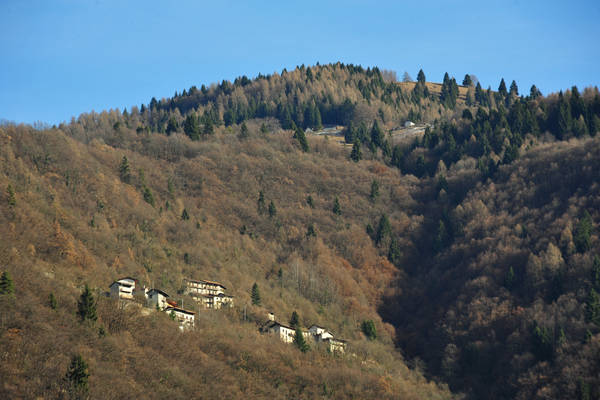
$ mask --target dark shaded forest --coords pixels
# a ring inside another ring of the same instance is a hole
[[[91,112],[54,127],[35,127],[7,123],[0,127],[0,292],[1,392],[8,397],[89,397],[94,398],[169,397],[276,398],[561,398],[592,399],[600,397],[600,252],[599,239],[600,95],[597,88],[576,89],[544,96],[534,87],[522,96],[516,83],[485,89],[467,74],[460,85],[446,74],[441,84],[429,83],[421,70],[416,82],[397,82],[389,71],[336,63],[188,88],[170,97],[125,110]],[[181,289],[185,278],[218,280],[233,290],[237,307],[223,312],[199,311],[197,329],[182,334],[166,315],[121,308],[102,295],[114,279],[129,275],[174,294],[185,304],[193,304]],[[349,342],[346,356],[332,355],[317,346],[306,353],[257,332],[270,310],[285,322],[295,314],[301,326],[324,325]],[[87,283],[98,305],[94,320],[77,317],[77,303]],[[405,141],[396,133],[408,119],[424,127],[424,132]],[[335,140],[313,133],[331,125],[343,126],[343,136]],[[73,387],[83,361],[90,374],[84,385]],[[250,296],[260,288],[260,303]]]

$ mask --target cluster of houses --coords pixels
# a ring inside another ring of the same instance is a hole
[[[192,328],[195,324],[195,312],[179,306],[177,302],[173,301],[167,293],[159,289],[155,288],[150,289],[140,285],[137,279],[130,277],[125,277],[115,281],[109,286],[110,290],[109,295],[113,298],[123,300],[133,300],[137,298],[145,302],[147,306],[166,312],[174,319],[178,321],[182,330]],[[225,294],[226,287],[217,282],[202,280],[185,280],[185,294],[189,294],[198,304],[201,307],[208,309],[220,309],[224,307],[233,307],[233,296]]]
[[[156,288],[149,289],[140,285],[137,279],[130,277],[125,277],[113,282],[110,286],[109,297],[121,300],[138,300],[144,303],[149,307],[168,313],[173,319],[179,322],[181,331],[195,327],[195,312],[178,305],[166,292]],[[234,303],[234,297],[225,293],[226,287],[218,282],[203,280],[197,280],[185,279],[184,284],[184,294],[188,295],[198,304],[199,308],[219,310],[218,309],[233,307]],[[313,325],[307,330],[300,330],[305,340],[324,344],[330,352],[345,353],[346,341],[335,337],[330,331],[317,325]],[[296,333],[296,329],[287,325],[277,322],[273,313],[269,313],[268,320],[261,328],[261,332],[273,334],[285,343],[293,343]]]
[[[325,328],[317,325],[313,325],[307,330],[300,330],[305,340],[314,342],[315,343],[323,343],[331,353],[344,353],[347,341],[335,337],[331,332]],[[275,335],[282,341],[286,343],[291,343],[294,341],[296,333],[296,329],[292,327],[276,321],[273,313],[269,313],[267,322],[262,326],[261,331]]]

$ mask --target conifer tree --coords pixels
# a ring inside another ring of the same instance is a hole
[[[169,135],[175,132],[179,129],[179,125],[177,122],[177,121],[174,116],[171,116],[168,122],[166,130],[167,135]]]
[[[270,218],[272,218],[276,215],[277,211],[276,212],[276,207],[273,201],[270,201],[268,208],[268,213]]]
[[[600,291],[600,257],[597,255],[595,255],[593,261],[591,272],[591,280],[592,286],[596,291]]]
[[[259,193],[259,196],[257,202],[257,209],[259,214],[263,214],[265,212],[266,208],[264,194],[265,193],[261,190]]]
[[[468,87],[473,85],[472,79],[470,75],[468,74],[466,74],[463,80],[462,85]]]
[[[80,318],[82,322],[87,320],[92,321],[97,321],[96,307],[96,303],[92,294],[87,284],[86,284],[78,302],[78,309],[77,314]]]
[[[306,200],[307,204],[309,207],[314,209],[314,203],[313,199],[311,195],[308,195]]]
[[[589,293],[588,298],[586,302],[585,309],[585,318],[587,322],[590,322],[600,327],[600,297],[596,291],[592,288]]]
[[[301,352],[306,352],[310,350],[310,347],[306,341],[302,332],[299,326],[298,328],[297,326],[294,337],[294,342],[298,348]]]
[[[371,188],[369,198],[373,201],[375,201],[379,196],[379,183],[377,180],[373,179],[371,183]]]
[[[511,97],[518,97],[519,95],[518,88],[517,84],[515,80],[513,80],[510,86],[510,92],[509,92]]]
[[[377,337],[376,329],[373,321],[371,320],[364,320],[361,325],[361,329],[362,331],[369,340],[375,340]]]
[[[51,292],[49,296],[48,303],[51,309],[56,310],[57,308],[57,300],[54,294]]]
[[[590,249],[591,245],[591,235],[593,226],[591,217],[588,211],[585,210],[582,217],[576,227],[575,232],[574,239],[574,243],[578,252],[581,253],[585,252]]]
[[[261,305],[261,298],[259,290],[258,284],[255,282],[252,287],[251,292],[251,300],[253,305]]]
[[[16,199],[14,190],[12,186],[12,185],[9,184],[7,187],[7,202],[10,208],[11,207],[15,207],[16,205]]]
[[[309,224],[307,230],[306,237],[308,238],[312,237],[316,237],[316,232],[313,224]]]
[[[14,293],[14,285],[11,277],[8,271],[4,271],[0,277],[0,295],[10,295]]]
[[[301,128],[297,127],[296,126],[295,131],[295,132],[293,136],[298,142],[302,151],[304,152],[308,152],[309,150],[309,146],[304,132]]]
[[[142,190],[144,201],[151,205],[153,208],[155,204],[155,201],[152,192],[150,188],[144,185]]]
[[[184,122],[184,132],[190,139],[195,140],[200,140],[200,126],[199,121],[197,117],[194,113],[190,113],[186,118]]]
[[[515,275],[514,270],[512,266],[511,265],[505,276],[504,281],[504,286],[509,290],[513,289],[515,279]]]
[[[186,209],[184,207],[183,213],[182,211],[181,219],[185,221],[189,220],[190,218],[190,217]]]
[[[420,69],[417,76],[417,82],[422,83],[424,84],[426,81],[426,77],[422,69]]]
[[[384,134],[377,121],[378,120],[374,120],[371,132],[371,142],[377,147],[381,147],[383,143],[384,139]]]
[[[350,156],[351,159],[355,162],[359,162],[362,158],[361,143],[357,140],[355,140],[352,149]]]
[[[390,237],[392,232],[391,229],[391,225],[389,220],[386,214],[382,214],[379,221],[378,226],[375,237],[375,241],[376,245],[380,245],[386,237]]]
[[[530,97],[533,99],[537,99],[537,98],[542,96],[542,94],[538,88],[537,89],[536,85],[532,85],[530,89]]]
[[[289,323],[292,328],[298,328],[299,326],[299,316],[297,312],[295,311],[293,311]]]
[[[69,391],[72,398],[79,399],[87,398],[89,373],[87,364],[83,359],[81,355],[78,354],[73,356],[69,367],[66,374],[65,378],[69,386]]]
[[[338,197],[337,196],[334,198],[334,202],[332,210],[334,214],[339,215],[341,215],[341,209]]]
[[[399,244],[396,238],[392,238],[389,248],[388,253],[388,260],[393,264],[397,266],[399,265],[402,256]]]
[[[245,139],[249,137],[249,131],[247,126],[245,122],[243,122],[240,129],[239,138],[241,139]]]
[[[504,79],[502,78],[498,88],[498,93],[503,97],[501,98],[505,98],[507,95],[508,94],[506,85]]]
[[[119,174],[121,181],[128,184],[131,180],[131,173],[129,164],[128,160],[126,156],[123,156],[122,160],[119,167]]]
[[[480,104],[484,103],[484,95],[483,90],[480,83],[478,81],[475,90],[475,101],[479,102]]]

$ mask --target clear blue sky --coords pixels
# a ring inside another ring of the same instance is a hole
[[[517,81],[521,92],[527,92],[533,82],[546,94],[576,85],[581,88],[592,85],[600,86],[600,0],[506,0],[502,1],[432,0],[412,1],[291,1],[111,0],[0,0],[0,119],[30,123],[38,120],[54,124],[85,112],[147,104],[152,97],[167,97],[182,89],[245,75],[251,77],[297,66],[340,61],[397,70],[399,78],[405,70],[415,77],[421,67],[429,80],[440,82],[446,71],[461,81],[466,73],[474,73],[485,87],[497,88],[501,78]]]

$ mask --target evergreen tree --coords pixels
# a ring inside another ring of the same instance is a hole
[[[353,125],[351,121],[350,121],[348,126],[344,131],[344,135],[345,143],[353,143],[355,140],[355,130]]]
[[[119,174],[121,181],[128,184],[131,180],[131,173],[129,164],[128,160],[126,156],[123,156],[121,163],[119,167]]]
[[[586,302],[585,309],[585,317],[586,321],[594,324],[600,327],[600,297],[596,291],[592,288],[589,293],[588,298]]]
[[[306,199],[307,204],[309,207],[314,209],[314,203],[313,199],[311,195],[308,195]]]
[[[447,245],[449,237],[444,221],[440,219],[436,235],[434,239],[433,247],[436,252],[440,251],[441,250]]]
[[[297,312],[295,311],[293,311],[289,323],[291,327],[295,329],[299,327],[299,316]]]
[[[16,199],[14,190],[12,186],[12,185],[9,184],[7,187],[7,202],[9,207],[15,207],[16,205]]]
[[[361,143],[357,140],[355,140],[352,149],[350,156],[351,159],[355,162],[359,162],[362,158]]]
[[[293,138],[297,140],[299,144],[301,149],[304,153],[309,151],[309,147],[307,139],[304,132],[301,128],[297,127],[295,129],[295,134],[294,132]]]
[[[259,214],[263,214],[265,212],[266,208],[264,194],[265,193],[261,190],[259,193],[259,196],[257,202],[257,209]]]
[[[575,229],[574,242],[576,248],[579,253],[583,253],[589,250],[591,246],[591,235],[593,226],[591,217],[589,213],[585,210],[582,217],[579,222]]]
[[[56,310],[57,308],[57,300],[54,294],[52,293],[50,293],[49,298],[49,303],[48,303],[51,309]]]
[[[507,272],[504,279],[504,285],[509,291],[513,288],[515,281],[515,275],[513,267],[511,266]]]
[[[386,214],[382,214],[379,221],[377,231],[375,237],[375,244],[378,245],[382,244],[386,237],[390,237],[392,232],[390,222]]]
[[[214,133],[214,124],[212,120],[210,119],[206,119],[204,123],[203,132],[206,135],[210,135]]]
[[[275,205],[273,201],[270,201],[268,208],[268,213],[270,218],[273,218],[276,214],[276,209]]]
[[[87,320],[92,321],[97,321],[96,307],[96,303],[92,294],[87,284],[86,284],[78,302],[78,309],[77,314],[80,318],[82,322]]]
[[[166,130],[167,135],[169,135],[176,132],[179,128],[177,121],[174,116],[171,116],[168,121],[168,122]]]
[[[451,109],[455,107],[458,96],[458,86],[455,79],[449,77],[448,73],[445,73],[444,77],[441,91],[440,96],[440,100],[446,107]]]
[[[310,350],[310,347],[306,341],[302,332],[299,326],[298,328],[297,326],[294,337],[294,342],[295,344],[301,352],[306,352]]]
[[[519,95],[518,88],[517,84],[515,80],[513,80],[510,86],[510,92],[509,92],[511,97],[518,97]]]
[[[184,132],[190,139],[195,140],[199,140],[200,136],[200,124],[198,119],[196,115],[192,113],[187,116],[184,122]]]
[[[422,83],[424,84],[426,81],[426,77],[422,69],[420,69],[417,76],[417,82]]]
[[[375,201],[379,196],[379,183],[377,180],[373,179],[371,184],[371,188],[369,198],[373,201]]]
[[[239,138],[241,139],[245,139],[249,137],[249,131],[247,126],[245,122],[243,122],[240,129]]]
[[[144,201],[151,205],[153,208],[155,205],[155,201],[152,192],[150,188],[144,185],[142,190]]]
[[[483,105],[485,96],[482,88],[479,82],[478,81],[475,90],[475,101]]]
[[[334,202],[332,210],[335,215],[341,215],[341,209],[338,197],[337,196],[334,198]]]
[[[189,220],[190,218],[190,217],[186,209],[184,207],[183,213],[182,211],[181,219],[185,221]]]
[[[600,291],[600,257],[597,255],[595,255],[593,261],[591,272],[591,282],[592,286],[596,291]]]
[[[378,337],[377,336],[375,325],[373,321],[371,320],[364,320],[361,325],[361,329],[362,331],[369,340],[374,340]]]
[[[4,271],[0,277],[0,295],[10,295],[14,293],[14,285],[11,277],[8,271]]]
[[[313,224],[312,223],[308,225],[306,236],[308,238],[312,237],[316,237],[316,232]]]
[[[535,85],[532,85],[530,89],[530,98],[532,99],[536,99],[542,96],[542,94],[539,90]]]
[[[393,264],[397,266],[399,266],[401,260],[401,256],[402,256],[399,244],[395,237],[391,239],[390,244],[388,252],[388,260]]]
[[[463,80],[462,85],[465,86],[469,87],[473,84],[471,76],[468,74],[466,74]]]
[[[502,78],[498,88],[498,93],[504,100],[508,94],[506,85],[504,79]]]
[[[371,132],[371,142],[377,147],[381,147],[383,143],[384,139],[384,134],[377,121],[378,120],[374,120]]]
[[[73,356],[69,367],[66,374],[65,378],[69,386],[69,391],[73,399],[82,399],[87,398],[89,373],[87,364],[83,359],[81,355],[78,354]]]
[[[251,300],[253,305],[261,305],[261,298],[259,290],[259,288],[256,282],[255,282],[252,287],[251,294]]]

